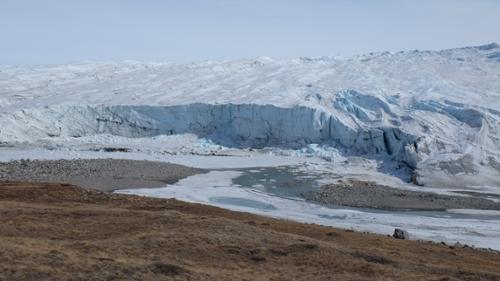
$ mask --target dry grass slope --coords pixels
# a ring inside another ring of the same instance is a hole
[[[0,182],[0,280],[374,280],[500,280],[500,256],[492,253],[365,234],[236,212],[198,204],[191,204],[171,199],[158,199],[126,195],[108,194],[95,190],[87,190],[67,184]]]

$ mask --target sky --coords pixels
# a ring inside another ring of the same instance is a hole
[[[372,52],[415,50],[437,50],[494,43],[500,43],[500,0],[283,0],[0,0],[0,65],[58,64],[86,60],[107,62],[128,60],[148,62],[185,62],[207,60],[233,60],[261,57],[280,59],[334,55],[360,55]]]

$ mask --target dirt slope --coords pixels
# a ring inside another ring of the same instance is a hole
[[[158,199],[126,195],[108,194],[94,190],[86,190],[67,184],[0,182],[0,280],[500,280],[500,255],[480,251],[359,233],[236,212],[198,204],[191,204],[171,199]]]

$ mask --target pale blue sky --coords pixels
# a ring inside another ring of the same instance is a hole
[[[273,58],[291,58],[340,54],[347,55],[363,54],[371,52],[413,50],[436,50],[459,47],[480,45],[495,42],[500,43],[500,1],[494,0],[314,0],[136,0],[0,0],[0,64],[33,64],[64,63],[82,60],[111,61],[130,60],[152,62],[215,60],[232,60],[265,56]]]

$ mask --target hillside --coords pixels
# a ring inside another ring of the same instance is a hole
[[[0,182],[0,280],[7,280],[500,280],[500,255],[488,252],[424,242],[401,240],[390,237],[365,234],[328,227],[270,218],[197,204],[191,204],[172,199],[162,199],[116,194],[107,194],[97,190],[85,189],[66,184],[11,182]]]

